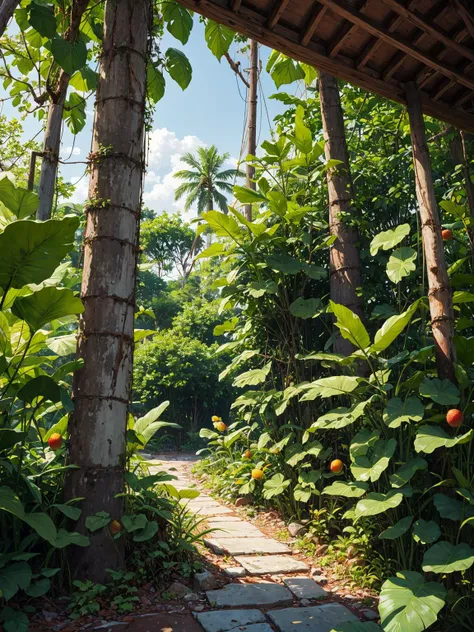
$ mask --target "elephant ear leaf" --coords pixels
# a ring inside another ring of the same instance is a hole
[[[388,578],[382,586],[379,605],[379,610],[383,632],[421,632],[436,622],[439,611],[444,607],[446,596],[446,590],[444,586],[435,582],[426,583],[422,575],[413,571],[401,571],[397,576]]]

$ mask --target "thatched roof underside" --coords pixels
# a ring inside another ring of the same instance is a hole
[[[419,87],[424,113],[474,133],[474,0],[178,0],[182,5],[274,49],[376,94],[404,103],[404,85],[414,81]]]

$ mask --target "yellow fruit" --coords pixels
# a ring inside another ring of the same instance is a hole
[[[213,415],[211,419],[213,423],[215,423],[221,421],[221,418],[219,416]]]
[[[248,450],[243,454],[244,458],[250,459],[252,455],[252,452],[249,450]]]
[[[218,430],[220,432],[224,432],[227,428],[227,426],[224,422],[220,421],[214,424],[214,425],[217,431]]]
[[[330,467],[331,472],[338,474],[342,472],[344,466],[343,462],[339,459],[336,459],[331,462]]]
[[[260,469],[253,469],[251,475],[254,480],[259,480],[263,478],[264,474],[264,472]]]

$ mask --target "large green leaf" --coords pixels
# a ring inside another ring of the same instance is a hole
[[[388,466],[397,446],[397,440],[393,438],[388,440],[379,439],[371,449],[365,455],[355,456],[351,465],[351,471],[355,479],[360,481],[367,482],[367,481],[376,482]]]
[[[324,488],[322,493],[333,496],[339,496],[349,498],[359,498],[367,492],[369,484],[361,482],[353,482],[337,481]]]
[[[161,70],[157,67],[149,60],[147,68],[147,93],[150,100],[154,104],[161,100],[164,95],[165,91],[165,79],[163,74]]]
[[[0,200],[9,211],[19,219],[23,219],[35,213],[37,209],[39,201],[37,194],[24,188],[18,187],[13,184],[8,177],[4,176],[0,181]]]
[[[85,310],[81,300],[74,295],[73,291],[67,288],[46,287],[41,290],[30,295],[17,299],[12,309],[13,313],[21,319],[27,322],[31,329],[35,331],[54,320],[70,315],[79,314]]]
[[[174,48],[168,48],[165,54],[166,60],[166,67],[170,75],[183,90],[188,86],[192,78],[192,69],[188,58],[180,51]]]
[[[265,260],[270,268],[277,271],[282,272],[286,274],[296,274],[302,270],[303,264],[298,260],[285,254],[281,254],[279,255],[274,255],[265,257]]]
[[[30,583],[32,578],[32,572],[30,567],[25,561],[19,561],[9,565],[0,569],[0,592],[6,601],[10,600],[20,589],[26,589]]]
[[[370,337],[359,316],[343,305],[334,303],[333,301],[330,301],[331,310],[336,318],[335,324],[339,329],[343,338],[347,339],[356,347],[360,349],[366,349],[370,344]]]
[[[303,107],[299,105],[296,109],[295,116],[295,133],[293,139],[294,144],[299,151],[305,154],[310,154],[313,146],[313,139],[311,131],[304,123],[304,111]]]
[[[434,520],[427,521],[420,519],[414,523],[413,528],[413,536],[416,542],[420,542],[423,544],[431,544],[437,540],[441,536],[441,531],[439,526]]]
[[[146,524],[145,527],[134,535],[133,540],[136,542],[143,542],[151,539],[157,532],[159,527],[157,522],[149,520]]]
[[[85,43],[81,40],[73,42],[60,38],[54,38],[51,43],[51,51],[55,60],[61,67],[64,71],[70,75],[79,70],[86,64],[87,58],[87,51]]]
[[[163,18],[166,23],[167,29],[170,33],[184,45],[188,41],[193,25],[193,19],[191,13],[177,2],[172,0],[166,0],[165,2],[161,3],[160,8],[162,12]]]
[[[474,563],[474,548],[472,548],[466,543],[462,543],[454,545],[446,541],[442,541],[435,544],[425,552],[423,559],[422,567],[425,572],[444,573],[449,573],[468,570]]]
[[[267,198],[259,192],[254,190],[247,187],[237,185],[233,187],[233,192],[236,199],[240,202],[244,204],[260,203],[264,202],[268,202]]]
[[[436,493],[433,497],[434,504],[442,518],[448,519],[454,521],[460,521],[468,515],[467,506],[465,509],[462,502],[456,499],[440,493]]]
[[[262,368],[249,370],[241,374],[234,379],[233,385],[237,387],[242,387],[250,385],[257,385],[265,381],[270,372],[271,366],[271,361]]]
[[[406,533],[410,527],[414,516],[408,516],[403,518],[393,525],[384,530],[379,536],[380,539],[390,539],[388,540],[396,539],[400,537]]]
[[[73,87],[77,90],[81,92],[91,92],[96,90],[98,82],[98,73],[87,66],[84,66],[72,76],[69,83]]]
[[[53,8],[50,6],[45,6],[33,1],[29,8],[29,23],[43,38],[52,39],[56,36],[56,21],[54,15]]]
[[[46,344],[48,348],[59,356],[66,356],[75,353],[77,344],[77,335],[78,334],[74,333],[47,339]]]
[[[410,232],[410,224],[402,224],[396,228],[378,233],[372,240],[370,246],[370,253],[373,257],[376,255],[379,249],[388,250],[399,244]]]
[[[379,605],[379,611],[384,632],[421,632],[436,622],[439,611],[443,608],[446,596],[446,590],[443,585],[433,582],[425,583],[422,575],[412,571],[401,571],[396,577],[392,577],[385,581],[381,590]]]
[[[416,452],[423,452],[430,455],[435,449],[442,447],[451,448],[457,445],[467,443],[471,441],[474,435],[474,429],[469,430],[467,433],[454,437],[450,437],[441,427],[433,425],[424,425],[419,428],[414,444]]]
[[[437,403],[443,405],[455,405],[459,403],[460,399],[460,394],[458,388],[448,379],[441,380],[437,378],[425,378],[420,387],[420,395],[431,399]]]
[[[359,383],[359,378],[352,376],[340,375],[342,376],[333,376],[319,379],[307,385],[305,389],[307,391],[300,401],[310,401],[315,399],[318,397],[326,398],[351,393],[356,389]]]
[[[392,490],[386,494],[372,492],[358,502],[355,508],[355,518],[357,519],[363,517],[378,515],[396,507],[403,501],[403,494],[394,490]]]
[[[208,223],[218,237],[219,236],[230,237],[238,242],[243,236],[242,230],[237,222],[233,217],[218,211],[212,210],[202,214],[203,219]]]
[[[37,398],[41,397],[45,400],[48,400],[55,403],[61,401],[61,390],[55,381],[47,375],[40,375],[28,381],[18,392],[18,398],[28,403],[32,403]]]
[[[417,309],[419,303],[415,302],[408,310],[398,315],[394,315],[387,319],[379,330],[375,333],[374,343],[370,348],[370,352],[380,352],[386,349],[403,331],[409,323],[413,315]]]
[[[400,248],[394,251],[388,261],[386,271],[389,278],[392,282],[397,284],[404,278],[410,275],[416,268],[415,261],[417,257],[417,252],[411,248],[403,247],[405,248]]]
[[[292,59],[282,54],[277,53],[277,57],[270,69],[271,76],[275,83],[277,88],[279,88],[285,84],[290,84],[294,82],[305,78],[305,73],[300,64]]]
[[[87,516],[85,523],[86,528],[90,531],[94,532],[103,528],[111,522],[111,518],[110,514],[104,511],[101,511],[95,514]]]
[[[388,403],[384,411],[383,418],[385,424],[391,428],[397,428],[403,423],[408,423],[412,420],[418,422],[422,420],[424,413],[424,407],[421,401],[416,397],[409,397],[404,401],[397,397],[393,397]]]
[[[407,462],[401,465],[399,469],[395,473],[390,476],[390,482],[393,487],[398,488],[402,487],[410,481],[417,471],[426,469],[428,465],[425,459],[419,456],[418,456],[411,459]]]
[[[27,284],[34,283],[40,283],[51,276],[64,257],[73,248],[75,232],[79,226],[79,217],[68,216],[61,220],[50,220],[43,222],[27,220],[16,221],[8,225],[0,236],[0,287],[5,288],[9,287],[20,288]]]
[[[235,36],[235,32],[223,25],[215,22],[211,20],[207,20],[205,30],[205,39],[208,47],[215,56],[216,56],[219,61],[223,55],[227,53],[232,42]]]
[[[316,422],[314,422],[308,430],[313,433],[316,430],[323,430],[340,429],[352,424],[361,417],[364,413],[365,408],[368,404],[368,400],[355,404],[352,408],[339,407],[319,417]]]
[[[69,96],[64,107],[64,118],[72,134],[76,135],[84,128],[86,120],[86,102],[84,98],[76,92],[72,92]]]
[[[277,496],[284,492],[291,482],[289,479],[285,479],[283,474],[278,473],[264,483],[263,495],[265,499],[269,499],[275,496]]]
[[[307,319],[314,318],[322,313],[323,307],[321,300],[317,298],[313,298],[305,299],[301,297],[292,302],[290,306],[290,310],[291,314],[302,319]]]

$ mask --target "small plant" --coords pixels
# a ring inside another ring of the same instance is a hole
[[[70,618],[74,620],[82,616],[96,613],[100,610],[101,606],[98,599],[107,589],[107,587],[101,584],[97,584],[88,580],[83,582],[76,580],[72,583],[77,589],[72,594],[69,606],[70,610]]]

